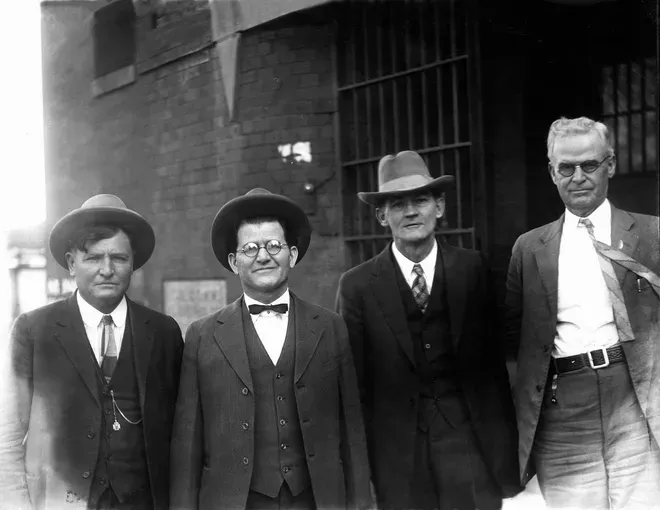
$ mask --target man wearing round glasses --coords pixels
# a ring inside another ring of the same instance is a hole
[[[211,243],[216,256],[222,265],[239,276],[245,294],[229,306],[192,324],[187,331],[172,445],[171,508],[180,509],[204,508],[263,509],[367,508],[371,503],[368,460],[355,371],[346,326],[338,315],[300,299],[288,290],[288,273],[306,254],[311,235],[311,224],[302,209],[287,197],[256,189],[223,205],[212,224]]]
[[[562,118],[552,123],[547,140],[550,176],[567,208],[559,220],[521,235],[513,247],[507,280],[506,305],[506,333],[519,348],[515,396],[519,434],[519,453],[523,485],[536,473],[545,501],[549,508],[656,508],[660,499],[660,360],[660,258],[658,218],[617,209],[607,199],[609,180],[615,175],[616,161],[606,125],[584,117],[575,119]]]

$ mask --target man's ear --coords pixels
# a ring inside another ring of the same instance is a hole
[[[75,259],[72,253],[68,251],[65,255],[65,257],[67,262],[69,273],[71,277],[75,277]]]
[[[296,246],[291,246],[289,250],[289,265],[291,269],[295,266],[298,256],[299,252]]]
[[[438,196],[440,197],[435,197],[436,207],[436,217],[437,219],[441,219],[444,215],[446,207],[445,199],[444,196]]]
[[[236,262],[236,255],[235,253],[231,253],[229,254],[228,255],[228,261],[230,266],[232,270],[235,274],[238,274],[238,268]]]
[[[387,228],[388,224],[386,217],[385,211],[385,207],[381,206],[376,208],[375,213],[377,219],[381,225],[382,226]]]
[[[616,155],[613,154],[609,162],[608,175],[609,179],[615,176],[617,163],[616,159]]]

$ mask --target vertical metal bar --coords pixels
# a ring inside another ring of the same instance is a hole
[[[647,166],[647,147],[646,138],[647,134],[646,129],[646,85],[646,59],[643,55],[640,59],[640,92],[641,128],[642,158],[642,172],[650,170]]]
[[[399,143],[399,133],[398,110],[398,89],[396,80],[392,80],[393,104],[392,116],[394,131],[394,145],[391,152],[398,152],[400,146]],[[397,70],[396,63],[396,51],[392,51],[392,70],[393,74]],[[394,27],[394,23],[390,23],[390,27],[391,41],[396,45],[396,39],[394,35],[395,30]],[[390,13],[390,19],[396,19],[394,8],[395,2],[389,3]]]
[[[450,10],[450,14],[449,18],[450,22],[450,44],[451,56],[456,56],[456,30],[455,25],[457,21],[455,11],[455,0],[450,0],[449,4]]]
[[[383,82],[379,82],[378,85],[379,120],[380,132],[380,144],[379,148],[382,156],[389,150],[386,146],[385,118],[386,118],[384,94],[384,87]],[[384,75],[383,41],[384,39],[382,18],[377,25],[378,49],[378,75],[380,76]],[[380,4],[379,9],[379,14],[382,15],[384,7]]]
[[[362,22],[363,46],[365,78],[367,80],[372,78],[370,69],[369,38],[369,25],[367,22],[367,10],[372,5],[368,3],[362,3],[361,8],[363,9]],[[366,115],[364,121],[366,125],[365,126],[364,132],[367,138],[367,157],[373,157],[373,138],[371,118],[371,109],[372,105],[371,100],[371,87],[366,87],[364,90],[366,97]]]
[[[342,221],[339,222],[339,231],[340,239],[344,240],[346,235],[344,190],[345,182],[345,170],[342,164],[341,127],[342,118],[341,115],[339,85],[338,81],[339,77],[338,69],[339,71],[338,38],[337,34],[338,26],[338,22],[331,31],[331,66],[333,73],[333,96],[337,102],[337,106],[332,114],[334,142],[334,157],[335,155],[334,167],[339,169],[338,183],[339,205],[339,209],[342,214]],[[344,241],[341,244],[343,251],[342,256],[344,268],[347,268],[348,262],[346,242]]]
[[[407,149],[414,149],[413,111],[412,100],[412,87],[411,76],[407,75],[402,83],[405,83],[406,91],[407,116],[408,120],[408,138]],[[409,17],[411,10],[409,2],[404,2],[404,16],[406,25],[405,36],[406,69],[411,69],[412,67],[411,55],[412,51],[412,40],[413,36],[412,31],[412,23]]]
[[[445,142],[444,137],[443,112],[443,97],[442,74],[442,65],[435,68],[437,82],[438,104],[438,146],[444,145]],[[444,171],[441,173],[444,174]]]
[[[457,148],[452,150],[453,154],[454,166],[455,170],[456,194],[457,216],[457,228],[463,228],[462,199],[462,180],[461,176],[462,172],[460,167],[461,161],[460,154],[460,150],[461,149]]]
[[[618,72],[619,72],[617,64],[612,64],[612,77],[613,111],[613,121],[612,125],[613,129],[613,133],[615,154],[618,159],[620,145],[618,124],[619,116],[618,84]]]
[[[632,119],[632,86],[631,71],[632,67],[630,59],[626,64],[626,77],[627,101],[628,113],[627,118],[628,130],[628,167],[630,173],[634,173],[633,146],[633,134],[632,130],[633,126]]]
[[[436,61],[441,60],[443,56],[441,52],[441,43],[440,45],[441,30],[437,28],[439,26],[439,22],[441,18],[440,9],[440,4],[437,0],[434,3],[434,14],[435,24],[436,30],[434,31],[435,35],[436,57]]]

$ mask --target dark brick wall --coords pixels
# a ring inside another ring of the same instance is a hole
[[[95,193],[114,193],[149,220],[157,233],[157,249],[148,264],[134,277],[131,296],[161,310],[163,279],[226,277],[229,301],[240,295],[239,281],[221,267],[210,249],[209,232],[214,215],[226,201],[257,186],[286,195],[299,202],[309,214],[315,229],[309,253],[292,274],[291,288],[303,298],[333,308],[336,285],[343,266],[343,249],[338,234],[339,193],[334,144],[335,95],[332,62],[331,26],[298,15],[243,33],[240,49],[234,116],[230,120],[217,50],[190,27],[204,19],[205,12],[185,13],[159,29],[149,25],[147,12],[139,21],[138,39],[149,51],[139,50],[137,82],[97,97],[91,97],[92,68],[91,21],[95,3],[85,5],[50,5],[44,8],[44,48],[51,48],[56,40],[61,44],[45,53],[48,216],[49,225]],[[279,144],[310,141],[312,160],[309,164],[283,161],[277,149]],[[315,197],[303,194],[304,181],[324,182]],[[64,276],[50,261],[49,276]],[[162,40],[166,29],[173,41]]]

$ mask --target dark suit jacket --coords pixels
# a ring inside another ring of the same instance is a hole
[[[410,506],[410,488],[412,476],[421,380],[416,370],[411,337],[395,273],[398,269],[389,245],[382,253],[343,274],[340,280],[337,307],[347,324],[359,379],[373,479],[379,503],[388,507],[406,508]],[[518,492],[515,419],[503,352],[499,349],[491,320],[491,307],[485,266],[478,252],[453,247],[439,242],[444,264],[451,329],[460,383],[484,458],[494,479],[502,487],[503,497]]]
[[[95,365],[74,293],[70,299],[56,302],[18,317],[13,327],[10,342],[9,368],[4,372],[0,418],[0,491],[8,508],[15,506],[39,508],[85,508],[102,437],[102,411]],[[128,312],[134,343],[134,360],[142,415],[150,482],[155,508],[166,509],[168,505],[169,446],[183,347],[180,329],[174,319],[128,300]]]
[[[225,308],[192,324],[187,332],[172,446],[171,469],[171,506],[177,509],[245,508],[250,486],[254,448],[254,394],[244,335],[241,307],[244,299],[240,298]],[[295,313],[295,332],[296,338],[294,388],[313,493],[318,508],[364,508],[370,504],[368,461],[355,372],[345,325],[338,315],[299,299],[291,293]]]
[[[556,332],[557,316],[558,263],[561,235],[564,219],[563,215],[556,221],[526,233],[519,237],[513,248],[507,279],[506,310],[506,334],[511,345],[518,345],[518,365],[514,392],[519,430],[519,456],[522,483],[526,484],[536,471],[530,462],[530,454],[539,417]],[[617,264],[612,263],[620,282],[635,337],[635,341],[624,343],[623,347],[637,397],[656,440],[660,440],[660,366],[657,361],[660,350],[660,299],[645,280],[641,280],[638,287],[637,276]],[[660,273],[660,258],[658,217],[629,213],[612,207],[612,246],[628,254],[656,273]]]

